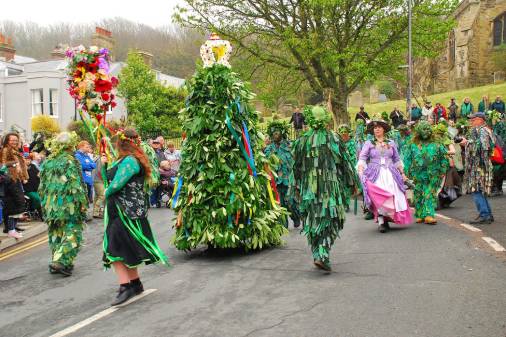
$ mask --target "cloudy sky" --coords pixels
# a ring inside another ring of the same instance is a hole
[[[154,26],[163,26],[171,23],[171,18],[175,5],[184,3],[184,0],[114,0],[80,1],[74,2],[66,0],[0,0],[0,21],[5,20],[10,20],[18,22],[29,21],[36,22],[42,24],[49,24],[57,22],[77,22],[82,23],[93,22],[104,18],[119,17],[123,17],[130,20]],[[81,9],[77,8],[81,5],[85,6]]]

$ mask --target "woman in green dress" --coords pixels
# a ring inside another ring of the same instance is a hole
[[[107,165],[107,159],[103,155],[102,160],[106,172],[102,173],[105,177],[107,184],[105,192],[106,202],[105,218],[104,219],[105,227],[103,248],[104,250],[103,261],[106,268],[113,266],[118,278],[120,286],[117,296],[111,305],[118,305],[143,292],[143,286],[140,280],[137,267],[142,264],[149,264],[161,262],[167,263],[167,259],[157,244],[150,227],[147,216],[148,207],[147,196],[147,183],[151,175],[151,167],[148,158],[140,146],[140,139],[135,130],[128,129],[117,134],[116,146],[118,153],[118,159],[110,165]]]

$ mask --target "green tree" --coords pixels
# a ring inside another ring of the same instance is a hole
[[[407,31],[408,21],[406,0],[190,0],[186,0],[187,6],[179,6],[175,19],[189,27],[194,27],[216,32],[226,37],[260,62],[264,62],[299,73],[316,95],[322,95],[332,103],[333,117],[339,123],[349,121],[346,104],[348,95],[365,81],[374,81],[382,75],[396,72],[399,64],[404,63],[407,46]],[[458,0],[412,0],[414,16],[414,42],[416,54],[422,56],[434,56],[439,49],[438,44],[444,41],[454,22],[447,19],[457,4]]]
[[[127,58],[127,66],[123,68],[119,76],[120,84],[118,89],[119,95],[125,98],[128,112],[128,119],[135,125],[142,137],[148,137],[156,134],[172,137],[180,134],[181,130],[177,117],[178,113],[184,106],[184,101],[186,94],[185,90],[172,87],[165,87],[156,79],[156,75],[149,66],[145,64],[141,56],[134,52],[130,52]]]

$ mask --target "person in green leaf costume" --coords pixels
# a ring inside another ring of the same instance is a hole
[[[292,172],[293,160],[291,149],[291,145],[288,139],[289,125],[288,123],[277,120],[269,123],[267,131],[271,142],[264,151],[268,158],[276,157],[277,162],[275,170],[276,172],[276,186],[282,208],[283,207],[290,211],[290,216],[294,223],[294,227],[297,228],[300,226],[300,216],[297,204],[294,195],[288,194],[289,186],[289,180]],[[288,221],[285,222],[285,227],[288,227]]]
[[[447,149],[443,143],[436,140],[432,126],[426,121],[420,121],[414,129],[414,135],[411,144],[407,146],[404,155],[404,160],[405,170],[414,183],[414,197],[415,215],[417,223],[425,222],[427,224],[433,225],[437,223],[435,216],[435,211],[437,206],[438,196],[444,176],[449,168],[449,162],[447,156]]]
[[[277,203],[271,182],[275,184],[269,161],[262,150],[263,137],[257,127],[259,113],[251,108],[248,103],[254,96],[241,79],[231,69],[225,57],[230,54],[230,45],[227,41],[219,40],[215,35],[200,48],[205,67],[198,69],[194,75],[187,83],[189,94],[186,100],[186,108],[179,112],[183,131],[187,134],[182,149],[182,158],[172,204],[175,211],[178,215],[175,225],[176,231],[173,241],[177,249],[186,251],[194,249],[202,245],[220,249],[235,248],[250,250],[280,245],[282,241],[281,236],[287,232],[284,226],[288,212]]]
[[[350,127],[346,124],[341,124],[338,128],[337,134],[338,133],[348,153],[350,160],[355,166],[358,160],[357,155],[357,146],[354,139],[351,137],[352,131]],[[345,204],[346,204],[345,208],[348,213],[349,207],[351,199],[351,195],[353,191],[347,191],[346,194],[347,198]]]
[[[337,134],[327,129],[331,117],[323,107],[313,107],[310,114],[305,117],[311,129],[293,143],[293,151],[294,159],[292,188],[300,191],[300,208],[303,219],[303,233],[307,236],[308,242],[311,247],[314,264],[319,268],[327,271],[331,270],[329,257],[331,247],[343,228],[345,220],[345,209],[350,196],[350,191],[354,191],[358,185],[358,179],[355,168],[355,164],[350,157],[345,145]]]
[[[44,219],[48,226],[49,246],[51,250],[51,261],[48,271],[68,276],[72,274],[75,259],[81,246],[82,236],[88,203],[86,187],[83,182],[80,163],[76,160],[73,154],[77,140],[77,134],[64,132],[47,142],[46,148],[52,153],[41,167],[39,192],[42,197],[42,203]]]

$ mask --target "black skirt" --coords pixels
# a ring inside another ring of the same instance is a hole
[[[114,202],[108,202],[107,212],[108,214],[108,223],[104,235],[104,249],[103,260],[105,268],[110,267],[112,262],[121,262],[130,268],[134,268],[142,264],[150,264],[160,262],[163,255],[154,239],[147,216],[138,219],[129,221],[125,213],[122,212],[123,219],[119,213]]]

